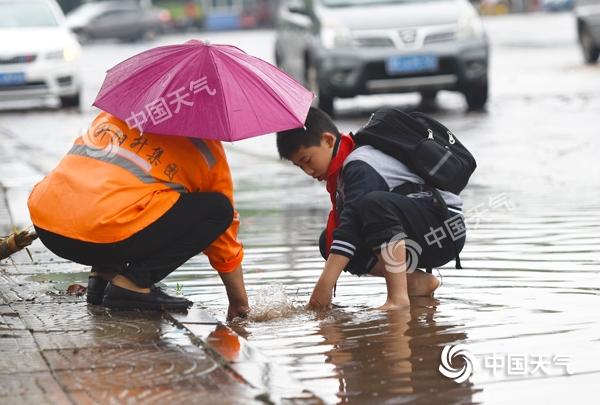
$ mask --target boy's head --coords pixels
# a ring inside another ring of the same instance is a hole
[[[330,163],[332,159],[334,149],[337,140],[341,135],[331,118],[324,112],[317,108],[310,107],[305,123],[305,127],[279,132],[277,134],[277,146],[280,157],[291,161],[308,175],[320,181],[325,180]]]

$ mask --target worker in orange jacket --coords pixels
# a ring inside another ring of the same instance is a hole
[[[221,142],[176,136],[142,134],[114,116],[102,111],[94,120],[87,132],[75,140],[74,145],[54,170],[34,187],[28,202],[31,218],[41,241],[56,255],[92,267],[88,287],[88,302],[113,308],[166,309],[186,308],[192,303],[184,298],[169,296],[154,285],[195,255],[204,252],[224,283],[229,300],[228,318],[246,314],[249,309],[242,273],[243,247],[237,236],[240,215],[234,210],[232,181],[228,164]]]

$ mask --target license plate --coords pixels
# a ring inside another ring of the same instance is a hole
[[[388,74],[393,75],[393,74],[410,73],[429,72],[438,70],[439,64],[437,55],[409,55],[407,56],[396,56],[389,58],[386,62],[386,70]]]
[[[25,78],[25,74],[21,72],[17,72],[19,73],[0,73],[0,86],[4,86],[19,85],[23,84],[26,82]]]

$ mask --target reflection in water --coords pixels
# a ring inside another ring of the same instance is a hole
[[[334,366],[333,373],[338,382],[337,402],[341,404],[352,403],[366,403],[376,400],[382,403],[432,403],[436,399],[444,398],[444,403],[471,403],[472,384],[468,383],[459,385],[440,374],[438,370],[440,356],[443,346],[467,339],[466,333],[450,331],[457,325],[438,325],[436,321],[436,299],[424,298],[411,299],[411,311],[389,311],[382,313],[375,311],[367,311],[360,313],[345,313],[340,311],[331,318],[321,321],[318,331],[324,338],[323,344],[332,347],[324,354],[327,362]]]
[[[227,360],[232,362],[237,360],[240,354],[241,343],[238,336],[227,327],[223,325],[217,325],[214,330],[208,335],[207,344]]]

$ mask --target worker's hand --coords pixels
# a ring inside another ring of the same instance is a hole
[[[241,303],[230,303],[228,308],[227,317],[227,321],[231,321],[233,319],[237,317],[244,318],[246,318],[249,312],[250,312],[250,308],[247,302],[245,304]]]
[[[244,284],[242,267],[241,265],[233,271],[228,273],[219,273],[220,276],[225,286],[229,302],[229,306],[227,316],[228,321],[236,317],[245,317],[250,310],[248,302],[248,299]]]

